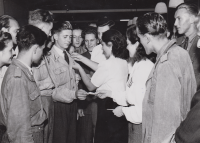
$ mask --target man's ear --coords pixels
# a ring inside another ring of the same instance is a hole
[[[56,32],[53,36],[56,41],[58,40],[58,34]]]
[[[1,30],[4,32],[8,32],[8,28],[3,27]]]
[[[147,32],[145,35],[144,33],[144,37],[148,44],[151,40],[150,41],[151,38],[151,34],[150,36]]]
[[[39,46],[37,45],[33,45],[31,48],[33,52],[33,54],[36,54],[37,52],[37,48],[39,48]]]
[[[197,17],[193,16],[195,15],[190,15],[190,22],[191,24],[195,24],[197,20]]]
[[[107,43],[108,47],[112,48],[113,45],[112,42],[109,42]]]

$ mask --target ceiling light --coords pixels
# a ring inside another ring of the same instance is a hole
[[[155,8],[155,12],[161,14],[167,13],[167,7],[165,3],[164,2],[161,2],[157,3],[157,4]]]
[[[172,8],[176,8],[179,4],[184,3],[184,0],[170,0],[169,3],[169,7]]]

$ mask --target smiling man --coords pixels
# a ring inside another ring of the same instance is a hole
[[[197,34],[196,21],[198,13],[198,6],[194,4],[190,3],[183,3],[178,6],[176,11],[175,14],[175,25],[179,34],[183,34],[183,36],[177,39],[177,44],[185,49],[189,52],[190,57],[192,61],[193,66],[196,79],[197,83],[197,89],[199,89],[200,87],[200,61],[200,50],[198,47],[197,49],[197,44],[199,37]]]

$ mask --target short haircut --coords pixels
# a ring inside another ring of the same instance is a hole
[[[6,44],[10,41],[12,41],[12,39],[11,34],[6,32],[0,31],[0,51],[2,51],[6,48]]]
[[[109,44],[107,43],[111,42],[113,46],[112,47],[112,52],[115,57],[123,59],[128,59],[128,50],[126,49],[127,43],[126,45],[126,40],[125,38],[119,31],[112,29],[113,30],[109,30],[103,33],[102,37],[102,41],[106,43],[104,44]]]
[[[34,26],[30,25],[26,25],[21,28],[20,29],[17,35],[17,44],[19,48],[19,52],[24,51],[26,51],[30,49],[33,45],[37,45],[42,46],[44,45],[46,40],[47,40],[47,35],[40,29]]]
[[[191,14],[195,16],[197,16],[199,11],[199,9],[197,5],[193,3],[189,2],[184,2],[186,3],[183,3],[177,6],[176,9],[176,10],[184,8]]]
[[[85,35],[88,34],[94,34],[95,38],[98,39],[98,37],[97,28],[90,26],[89,26],[86,28],[85,29],[82,33],[81,35],[85,40]]]
[[[137,61],[138,62],[144,59],[144,61],[147,57],[147,55],[144,48],[140,42],[139,38],[138,38],[136,30],[136,26],[134,25],[133,25],[128,28],[127,29],[126,34],[127,38],[131,43],[132,44],[136,44],[134,43],[139,42],[139,44],[136,50],[136,52],[133,58],[130,58],[132,64]]]
[[[53,34],[61,32],[63,30],[72,30],[72,26],[69,21],[59,21],[55,23],[54,23],[52,31],[53,31]]]
[[[34,25],[35,25],[39,24],[43,22],[48,23],[52,23],[54,21],[53,14],[50,12],[46,10],[38,9],[37,9],[33,11],[30,11],[29,16],[29,24]]]
[[[162,15],[161,15],[157,13],[153,12],[151,13],[147,13],[142,16],[140,16],[137,20],[136,24],[138,29],[139,29],[140,34],[144,35],[145,34],[147,33],[151,35],[156,36],[160,38],[168,37],[167,36],[167,23],[165,19]]]
[[[16,21],[14,18],[8,15],[3,15],[1,16],[0,17],[0,31],[3,27],[6,28],[10,28],[10,21],[11,19]]]

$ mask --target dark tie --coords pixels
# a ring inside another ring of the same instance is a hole
[[[69,58],[66,51],[63,51],[65,60],[69,65]]]
[[[183,48],[187,50],[189,38],[187,37],[186,37],[182,45]]]

